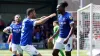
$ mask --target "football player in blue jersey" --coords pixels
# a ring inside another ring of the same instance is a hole
[[[66,1],[61,3],[57,6],[58,15],[59,29],[52,37],[50,37],[48,41],[50,41],[48,42],[52,41],[52,40],[59,32],[59,36],[55,43],[52,55],[55,56],[60,56],[58,54],[60,50],[64,47],[65,47],[65,52],[66,56],[71,56],[72,46],[72,37],[71,36],[73,32],[74,27],[74,23],[73,19],[71,15],[71,13],[66,12],[65,9],[68,5],[68,3]]]
[[[21,20],[21,18],[19,14],[16,15],[15,15],[14,19],[14,23],[13,23],[9,26],[4,29],[3,32],[7,33],[7,32],[11,31],[12,35],[12,50],[13,56],[17,56],[17,50],[20,55],[21,56],[23,56],[23,52],[20,46],[20,42],[21,32],[22,25]]]
[[[37,20],[33,20],[36,19],[36,13],[34,8],[28,8],[26,14],[27,12],[27,17],[23,20],[22,24],[21,35],[21,39],[20,44],[22,49],[27,52],[30,56],[41,56],[41,55],[37,50],[32,44],[32,33],[34,30],[34,26],[39,25],[44,23],[49,19],[57,15],[54,13],[48,16],[41,18],[43,19]]]

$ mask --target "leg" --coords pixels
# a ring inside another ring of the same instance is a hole
[[[21,45],[17,45],[17,49],[19,54],[18,56],[23,56],[23,51],[20,46]]]
[[[17,45],[16,44],[12,44],[12,50],[13,56],[17,56]]]
[[[71,56],[72,46],[72,37],[69,38],[71,39],[69,39],[67,44],[65,44],[65,52],[66,56]]]
[[[12,51],[13,55],[13,56],[17,56],[17,51]]]
[[[9,50],[12,52],[12,48],[10,46]]]
[[[40,53],[36,56],[42,56]]]
[[[64,47],[63,43],[64,39],[60,37],[59,36],[54,45],[54,49],[52,55],[55,56],[60,56],[58,54],[60,50]]]
[[[63,50],[60,50],[60,52],[61,56],[64,56],[64,54]]]
[[[66,56],[71,56],[71,51],[65,51]]]
[[[55,56],[60,56],[58,54],[60,50],[58,49],[54,49],[52,55]]]
[[[31,56],[41,56],[41,55],[33,45],[27,45],[25,46],[21,46],[21,48]]]
[[[23,56],[23,54],[20,54],[20,56]]]
[[[9,45],[9,49],[12,53],[12,43],[10,41]]]

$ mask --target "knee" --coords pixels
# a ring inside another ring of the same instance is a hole
[[[15,55],[17,55],[17,51],[13,51],[11,52]]]
[[[12,48],[8,49],[12,52]]]

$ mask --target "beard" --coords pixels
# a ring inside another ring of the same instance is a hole
[[[56,12],[59,14],[61,14],[61,12],[59,11]]]
[[[32,16],[32,19],[35,19],[36,17],[37,16]]]

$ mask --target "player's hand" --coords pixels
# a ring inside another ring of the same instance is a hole
[[[48,40],[48,42],[51,42],[53,39],[53,37],[50,37]]]
[[[68,37],[64,42],[64,44],[67,44],[69,39]]]
[[[55,14],[57,13],[54,13],[48,16],[52,17],[51,18],[57,15]]]

